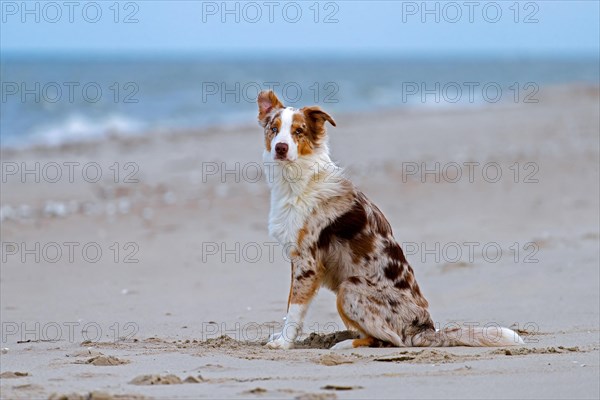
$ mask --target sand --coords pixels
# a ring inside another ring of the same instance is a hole
[[[282,325],[289,287],[289,265],[267,232],[269,196],[265,181],[255,176],[262,152],[262,133],[253,120],[244,126],[223,126],[206,131],[150,132],[142,138],[115,137],[103,142],[3,151],[1,300],[2,344],[0,385],[2,398],[231,398],[349,399],[354,398],[596,398],[600,397],[599,163],[600,101],[597,88],[573,85],[541,88],[537,104],[491,104],[481,108],[388,111],[335,116],[338,127],[329,129],[333,158],[347,169],[347,174],[385,212],[414,269],[435,321],[441,326],[453,323],[497,324],[519,330],[527,343],[521,348],[364,348],[333,353],[326,347],[349,336],[337,314],[333,295],[323,288],[308,313],[304,334],[295,350],[286,351],[264,349],[265,339]],[[40,162],[39,184],[33,175],[11,175],[13,166],[32,168]],[[435,170],[437,162],[440,170],[422,177],[414,170]],[[66,163],[74,163],[74,175],[68,180]],[[55,163],[62,167],[62,178],[55,181]],[[102,178],[95,182],[93,169],[102,171]],[[456,180],[456,165],[462,167],[462,176]],[[472,179],[468,177],[468,164],[474,167]]]

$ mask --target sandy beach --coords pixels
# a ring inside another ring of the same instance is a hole
[[[596,398],[600,396],[599,156],[600,100],[598,87],[566,86],[541,87],[537,103],[506,103],[467,108],[383,110],[379,112],[334,115],[338,128],[328,128],[333,159],[346,168],[346,175],[384,211],[408,257],[436,324],[487,324],[511,327],[523,335],[526,345],[512,348],[368,348],[331,352],[327,348],[346,335],[336,309],[334,295],[323,288],[310,309],[301,341],[293,351],[269,350],[262,345],[283,324],[291,271],[281,248],[267,233],[269,190],[259,169],[263,147],[262,131],[253,120],[242,126],[222,126],[203,131],[149,132],[142,137],[115,137],[98,142],[2,151],[1,232],[2,237],[1,300],[2,343],[0,388],[2,399],[59,398],[132,399],[261,398],[337,399],[370,398]]]

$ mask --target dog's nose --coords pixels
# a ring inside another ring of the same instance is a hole
[[[288,150],[288,144],[284,143],[277,143],[275,147],[275,152],[276,150],[277,155],[281,156],[285,156],[287,154]]]

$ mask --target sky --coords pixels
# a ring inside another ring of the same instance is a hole
[[[372,53],[389,56],[484,55],[519,56],[541,55],[546,56],[599,55],[600,17],[599,1],[432,1],[246,1],[113,1],[4,1],[0,3],[1,19],[0,44],[3,55],[17,52],[80,54],[84,53],[167,54],[260,54],[276,59],[285,55],[322,54],[326,55]]]

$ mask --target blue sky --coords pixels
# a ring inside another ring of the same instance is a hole
[[[0,43],[3,52],[47,52],[78,53],[82,52],[149,53],[181,53],[200,54],[217,52],[226,54],[261,53],[276,60],[283,52],[301,55],[306,53],[339,54],[377,53],[396,56],[425,55],[500,55],[505,56],[599,54],[599,1],[459,1],[455,2],[389,1],[298,1],[294,2],[268,1],[245,2],[199,1],[143,1],[121,2],[115,8],[113,0],[94,3],[83,1],[69,8],[62,2],[28,1],[24,10],[22,1],[1,1],[2,21]]]

